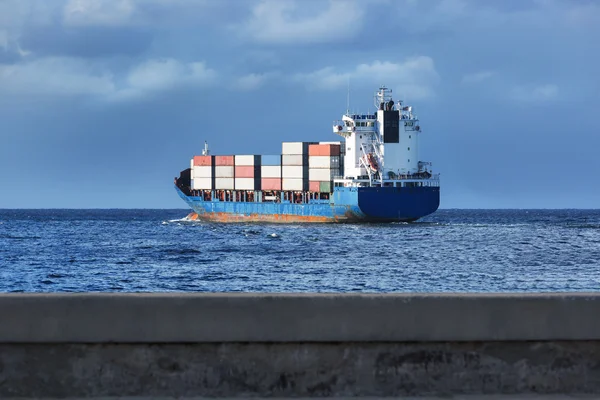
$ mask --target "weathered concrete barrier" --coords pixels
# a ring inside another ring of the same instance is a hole
[[[367,295],[271,294],[40,294],[0,295],[0,397],[106,397],[117,396],[208,397],[375,396],[482,394],[570,394],[575,393],[600,394],[600,294],[584,293],[576,294],[440,294],[418,295],[399,294]]]

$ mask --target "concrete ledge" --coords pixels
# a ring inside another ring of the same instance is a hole
[[[445,396],[464,394],[545,394],[600,393],[600,342],[570,342],[423,343],[282,343],[132,344],[22,344],[0,345],[0,398],[82,397],[155,396],[182,398],[196,396],[215,397],[258,397]]]
[[[255,294],[0,294],[0,398],[78,398],[339,397],[472,396],[506,395],[535,398],[535,394],[600,394],[600,293],[573,293],[565,294],[391,294],[373,295]]]
[[[0,295],[0,343],[147,343],[306,342],[415,342],[600,340],[600,293],[569,293],[565,294],[381,294],[365,295],[343,294],[8,294]]]

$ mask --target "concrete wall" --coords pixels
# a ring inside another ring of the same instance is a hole
[[[600,393],[600,294],[401,295],[167,294],[0,294],[0,398],[14,397],[209,396],[390,396],[467,394]]]

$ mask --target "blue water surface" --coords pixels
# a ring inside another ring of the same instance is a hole
[[[0,210],[0,292],[152,292],[156,291],[239,292],[483,292],[600,291],[600,210],[441,210],[417,223],[294,225],[259,224],[220,224],[184,221],[187,210]]]

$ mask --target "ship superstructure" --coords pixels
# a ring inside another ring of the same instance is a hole
[[[345,140],[338,142],[283,142],[281,155],[272,156],[250,155],[210,156],[206,142],[203,155],[192,158],[190,168],[183,171],[175,181],[178,192],[195,212],[194,218],[217,221],[328,222],[361,221],[413,221],[437,210],[440,198],[439,177],[431,172],[431,163],[419,161],[419,147],[420,123],[411,106],[393,100],[391,89],[381,86],[375,96],[376,113],[344,114],[341,121],[334,122],[333,131]]]
[[[376,94],[375,103],[377,110],[375,114],[354,114],[346,113],[341,120],[334,124],[333,131],[345,139],[344,183],[348,186],[374,186],[401,185],[409,180],[413,182],[418,182],[427,186],[439,185],[439,176],[433,176],[429,170],[431,163],[419,161],[418,147],[421,130],[417,116],[412,112],[412,106],[404,106],[401,101],[395,103],[391,95],[391,90],[382,86]]]

